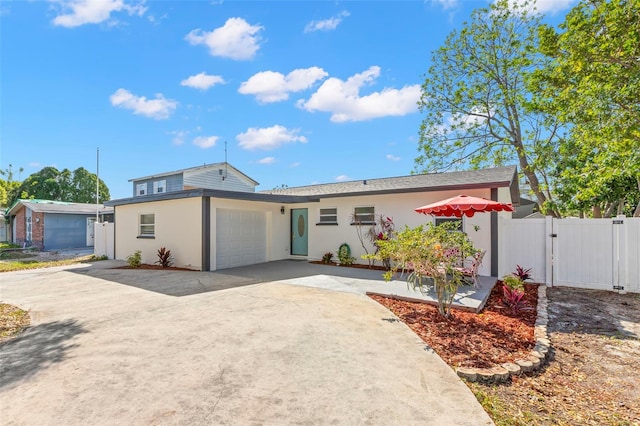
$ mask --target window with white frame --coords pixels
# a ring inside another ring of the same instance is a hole
[[[142,195],[146,195],[147,189],[147,184],[145,183],[141,183],[143,184],[136,184],[136,195],[140,196]]]
[[[320,208],[319,213],[319,222],[315,225],[337,225],[337,208],[333,207],[331,208]]]
[[[366,206],[364,207],[355,207],[353,216],[352,221],[352,225],[359,224],[375,224],[375,208],[372,206]]]
[[[155,237],[155,214],[139,214],[139,237]]]
[[[154,194],[162,193],[166,192],[166,180],[160,180],[162,181],[157,181],[153,182],[153,188]]]

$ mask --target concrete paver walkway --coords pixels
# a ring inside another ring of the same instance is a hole
[[[490,425],[491,420],[456,374],[403,323],[392,320],[392,313],[362,294],[290,284],[295,279],[305,280],[310,271],[295,263],[266,275],[250,269],[242,277],[236,274],[106,269],[114,262],[97,262],[94,267],[80,266],[0,274],[0,299],[31,310],[32,326],[18,338],[0,346],[0,422],[4,424],[385,424]],[[275,282],[280,275],[290,283]],[[256,285],[266,276],[270,281]]]

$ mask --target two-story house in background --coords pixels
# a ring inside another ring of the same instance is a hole
[[[128,181],[133,183],[133,197],[142,196],[194,189],[207,189],[242,192],[254,192],[258,182],[252,179],[228,163],[213,163],[190,168],[131,179]]]

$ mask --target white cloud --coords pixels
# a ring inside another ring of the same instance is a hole
[[[440,6],[443,10],[447,10],[452,9],[457,7],[459,3],[458,0],[431,0],[431,3]]]
[[[30,162],[26,165],[29,167],[34,168],[41,168],[42,166],[42,164],[38,162]]]
[[[191,76],[186,79],[181,81],[180,85],[190,87],[202,90],[206,90],[215,85],[216,84],[223,84],[225,83],[224,79],[220,76],[214,75],[209,75],[202,71],[201,73]]]
[[[240,94],[246,94],[255,95],[257,100],[262,103],[268,103],[286,100],[289,98],[289,93],[301,91],[311,87],[315,82],[328,76],[328,73],[321,68],[317,67],[311,67],[303,69],[296,69],[292,71],[286,76],[278,72],[268,71],[260,72],[252,76],[246,81],[242,83],[238,91]]]
[[[338,25],[342,22],[343,18],[350,16],[350,13],[347,11],[342,11],[337,15],[328,19],[324,20],[314,21],[309,22],[305,27],[304,32],[306,33],[318,31],[331,31],[336,29]]]
[[[185,130],[180,130],[176,131],[172,131],[168,133],[173,136],[172,141],[173,145],[180,145],[184,144],[187,136],[190,132],[191,131]]]
[[[274,157],[266,157],[259,160],[258,161],[259,164],[263,164],[268,165],[272,164],[276,162],[276,158]]]
[[[340,175],[335,178],[335,181],[340,182],[348,181],[352,179],[349,176],[345,175]]]
[[[123,0],[72,0],[65,2],[54,0],[56,3],[60,4],[62,13],[55,17],[52,21],[54,25],[71,28],[87,24],[96,24],[101,23],[110,19],[113,12],[119,12],[124,11],[131,15],[136,15],[141,16],[148,10],[144,6],[144,0],[136,4],[127,3]]]
[[[127,90],[120,88],[115,93],[110,96],[110,101],[113,106],[131,110],[136,114],[159,120],[169,118],[178,105],[178,102],[170,99],[166,99],[162,94],[156,94],[154,99],[148,100],[143,96],[136,96]]]
[[[200,29],[193,30],[184,38],[192,45],[198,45],[203,44],[209,47],[210,54],[213,56],[218,56],[230,58],[236,60],[248,60],[253,58],[260,46],[259,45],[260,38],[258,34],[264,27],[257,25],[253,26],[249,24],[242,18],[229,18],[222,27],[217,28],[210,32],[203,31]]]
[[[219,140],[219,136],[211,136],[207,137],[203,136],[199,136],[195,138],[194,137],[193,144],[201,148],[205,149],[210,148],[215,146],[217,141]]]
[[[289,166],[290,168],[294,168],[299,167],[301,163],[299,162],[293,162],[295,163],[291,163]]]
[[[360,96],[360,90],[363,86],[373,84],[380,74],[380,67],[374,65],[362,73],[353,75],[345,81],[335,78],[330,78],[324,81],[317,91],[307,100],[298,101],[297,106],[308,111],[322,111],[331,113],[331,122],[361,121],[388,116],[401,116],[418,111],[417,103],[421,94],[420,84],[405,86],[401,89],[385,88],[379,92],[375,92],[365,96]]]
[[[538,13],[543,14],[549,13],[553,15],[561,11],[569,9],[578,1],[576,0],[534,0],[530,4],[528,10],[533,10],[535,9]],[[508,0],[509,5],[513,8],[516,5],[523,5],[525,2],[525,0]],[[498,2],[495,0],[494,4]]]
[[[386,157],[388,160],[396,162],[400,160],[401,158],[397,156],[395,156],[391,154],[387,154]]]
[[[249,128],[247,131],[236,136],[236,139],[239,143],[240,147],[247,150],[252,150],[256,149],[269,150],[275,149],[284,144],[297,142],[306,143],[308,138],[298,135],[300,129],[289,129],[280,125],[276,125],[266,128]]]

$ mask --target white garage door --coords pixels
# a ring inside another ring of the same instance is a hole
[[[266,262],[266,213],[257,211],[217,209],[216,230],[216,269],[221,269]]]

